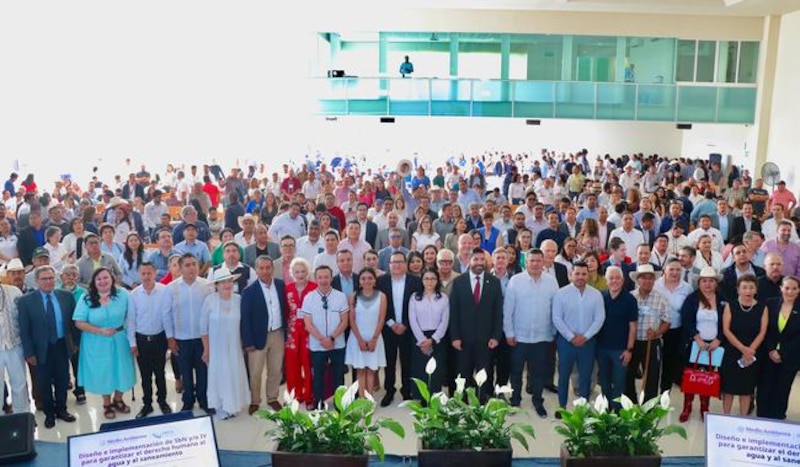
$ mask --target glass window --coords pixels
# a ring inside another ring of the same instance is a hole
[[[625,66],[627,82],[632,77],[634,82],[644,83],[674,83],[673,72],[675,65],[675,59],[676,39],[658,38],[636,38],[632,37],[627,39],[627,48],[626,53],[628,62]]]
[[[523,79],[532,80],[560,80],[562,71],[562,57],[563,53],[562,36],[536,36],[532,37],[525,37],[524,42],[517,44],[512,42],[512,54],[519,50],[527,55],[526,73]]]
[[[678,40],[678,48],[676,68],[676,81],[680,81],[689,82],[694,81],[695,69],[695,60],[697,44],[695,40]]]
[[[617,37],[593,36],[574,36],[573,41],[573,80],[580,81],[592,81],[607,82],[616,80],[616,69],[615,71]]]
[[[732,41],[719,41],[717,75],[716,82],[732,83],[736,82],[737,61],[738,57],[739,43]]]
[[[738,83],[756,83],[758,64],[759,42],[741,42],[738,69]]]
[[[699,41],[697,49],[697,65],[695,81],[700,82],[714,82],[714,70],[716,54],[716,42],[712,41]]]
[[[501,46],[498,39],[493,42],[467,42],[459,41],[458,70],[458,78],[496,79],[500,79],[501,71],[501,59],[500,52]]]

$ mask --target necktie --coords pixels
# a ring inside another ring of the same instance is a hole
[[[686,270],[684,273],[684,281],[688,283],[689,281],[689,270]]]
[[[478,305],[480,301],[480,276],[476,276],[476,280],[473,291],[473,296],[475,304]]]
[[[46,318],[48,323],[49,335],[49,340],[50,344],[54,344],[57,341],[58,337],[56,326],[55,308],[52,302],[52,298],[51,294],[47,294],[46,303]]]
[[[83,242],[84,241],[83,237],[79,237],[76,242],[76,253],[75,258],[77,259],[81,258],[82,254]]]

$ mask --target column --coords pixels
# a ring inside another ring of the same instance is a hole
[[[775,85],[775,79],[777,64],[777,58],[781,24],[781,17],[776,15],[764,17],[764,24],[763,35],[759,49],[758,85],[755,120],[756,127],[755,164],[751,171],[751,175],[754,179],[760,177],[760,168],[767,160],[769,139],[771,124],[772,105]]]
[[[510,75],[510,70],[511,38],[509,34],[503,34],[501,37],[501,65],[500,76],[503,81],[501,85],[501,100],[505,102],[510,100],[511,95],[510,90],[511,83],[508,82]]]
[[[450,34],[449,53],[449,73],[451,78],[450,85],[450,100],[458,100],[458,83],[457,79],[458,75],[458,64],[459,42],[458,36],[455,34]]]
[[[386,32],[379,32],[378,49],[378,72],[379,76],[383,77],[387,75],[388,49],[388,40]],[[379,88],[382,92],[388,90],[388,80],[380,79],[379,82]]]
[[[625,71],[627,63],[627,37],[617,37],[616,46],[616,56],[614,69],[615,71],[615,82],[625,82]]]
[[[572,75],[573,69],[573,35],[564,35],[562,45],[562,56],[561,79],[563,81],[572,81],[573,79]]]

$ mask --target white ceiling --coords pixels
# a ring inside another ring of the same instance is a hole
[[[384,3],[397,7],[437,9],[482,9],[505,10],[533,10],[599,12],[667,14],[680,15],[709,15],[754,16],[780,15],[800,10],[800,0],[392,0]],[[341,3],[359,3],[358,0],[345,1]]]

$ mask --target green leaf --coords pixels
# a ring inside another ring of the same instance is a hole
[[[666,427],[665,426],[663,434],[666,435],[677,434],[682,437],[682,438],[687,439],[687,434],[686,430],[682,427],[675,425],[671,425]]]
[[[399,437],[404,439],[405,435],[405,431],[402,425],[398,422],[394,420],[388,419],[382,419],[378,422],[380,426],[389,430]]]
[[[418,378],[412,378],[423,400],[430,403],[430,392],[426,383]]]
[[[509,435],[514,439],[516,440],[526,449],[524,450],[529,451],[529,446],[527,440],[521,433],[517,432],[513,432]]]
[[[533,426],[529,424],[515,424],[514,427],[519,430],[523,432],[530,437],[535,439],[535,435]]]
[[[381,462],[383,462],[385,453],[384,447],[380,439],[377,435],[372,435],[367,438],[367,442],[371,450],[377,454]]]

